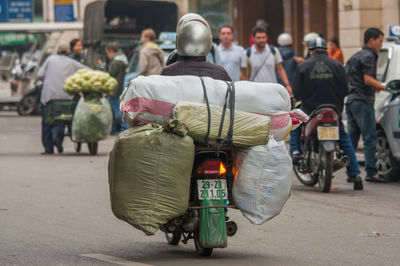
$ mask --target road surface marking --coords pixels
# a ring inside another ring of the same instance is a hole
[[[119,265],[130,266],[150,266],[150,264],[139,263],[137,262],[126,260],[122,258],[112,256],[101,254],[80,254],[80,256],[85,257],[96,259],[102,261]]]

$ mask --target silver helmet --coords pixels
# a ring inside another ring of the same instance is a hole
[[[286,33],[283,33],[278,36],[278,44],[281,46],[287,46],[292,45],[292,36],[290,34]]]
[[[307,45],[313,40],[321,36],[318,33],[314,32],[310,32],[306,34],[303,39],[303,44],[307,44]]]
[[[210,27],[206,20],[198,14],[190,13],[183,16],[178,23],[177,28],[176,48],[178,55],[183,56],[207,56],[207,55],[211,49],[212,43],[212,37]]]

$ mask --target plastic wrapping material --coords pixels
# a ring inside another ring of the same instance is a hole
[[[168,220],[184,214],[188,205],[190,181],[194,157],[194,146],[192,138],[186,135],[188,129],[176,120],[166,122],[163,127],[150,125],[139,126],[123,131],[116,140],[112,151],[110,155],[108,172],[109,176],[110,194],[112,211],[117,218],[125,221],[148,235],[154,235],[161,224],[165,224]]]
[[[252,223],[259,225],[279,214],[282,208],[290,195],[292,179],[291,173],[292,167],[292,161],[286,149],[284,142],[277,142],[272,138],[267,145],[257,146],[246,149],[237,150],[236,159],[239,166],[239,172],[232,191],[235,203],[245,217]]]
[[[121,102],[120,106],[125,123],[132,125],[147,123],[162,123],[173,115],[173,110],[177,102],[184,101],[198,103],[205,103],[203,88],[199,77],[191,76],[163,76],[154,75],[150,76],[141,76],[132,80],[128,88],[126,88],[120,98]],[[286,89],[279,84],[273,83],[258,83],[247,81],[239,81],[234,83],[235,87],[235,110],[242,111],[264,115],[268,115],[271,119],[270,132],[276,140],[282,140],[288,135],[292,127],[292,122],[290,114],[291,104],[290,97]],[[228,85],[225,81],[204,77],[205,86],[207,90],[210,105],[224,106],[225,102],[225,98]]]
[[[78,142],[96,142],[100,140],[105,139],[109,134],[111,130],[112,122],[112,111],[109,103],[107,99],[103,98],[100,99],[100,103],[90,103],[85,101],[83,97],[81,97],[75,110],[74,116],[72,122],[72,137],[73,141]]]
[[[251,146],[262,145],[267,143],[269,139],[270,119],[269,117],[240,111],[234,111],[233,138],[233,144],[238,145]],[[174,109],[174,117],[184,123],[188,127],[190,136],[197,142],[204,143],[208,125],[208,114],[207,105],[188,102],[178,102]],[[220,127],[223,108],[219,106],[210,105],[211,115],[209,142],[216,142]],[[226,139],[230,124],[230,112],[227,108],[225,115],[221,137]]]
[[[225,219],[225,212],[224,208],[218,207],[220,208],[209,208],[201,209],[201,215],[200,230],[199,243],[201,247],[206,248],[225,248],[227,245],[227,235]],[[202,206],[224,206],[224,201],[222,198],[221,185],[218,181],[219,187],[219,194],[221,197],[219,200],[211,200],[207,199],[207,193],[205,193],[205,197],[202,203]]]

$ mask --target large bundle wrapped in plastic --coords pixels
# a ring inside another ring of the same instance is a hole
[[[204,91],[199,77],[191,76],[158,76],[154,75],[145,77],[141,76],[131,81],[130,85],[123,93],[120,98],[124,121],[130,125],[135,125],[143,123],[161,123],[171,117],[176,103],[180,101],[186,101],[198,103],[205,103]],[[286,89],[279,84],[273,83],[258,83],[246,81],[239,81],[234,83],[235,89],[235,110],[244,111],[264,115],[268,115],[271,119],[270,130],[275,139],[280,140],[289,134],[292,127],[292,122],[290,113],[291,105],[290,97]],[[224,106],[225,102],[225,98],[228,86],[225,81],[203,77],[210,105]]]
[[[236,159],[239,166],[239,171],[233,187],[233,195],[235,203],[245,217],[254,224],[261,224],[279,214],[282,208],[290,195],[292,179],[291,173],[292,171],[292,161],[286,149],[284,142],[278,142],[271,138],[268,144],[239,150]]]
[[[72,140],[78,142],[96,142],[100,140],[105,139],[109,134],[111,130],[112,124],[112,119],[113,115],[112,112],[111,107],[107,99],[102,98],[98,101],[94,102],[89,101],[85,101],[84,97],[81,97],[75,110],[72,122]]]
[[[194,144],[192,138],[187,135],[187,127],[176,120],[166,122],[163,127],[150,124],[129,129],[122,132],[116,140],[110,156],[108,169],[112,211],[116,217],[143,231],[146,235],[154,235],[158,229],[160,225],[175,217],[183,215],[188,207],[190,180],[194,157]]]
[[[251,146],[262,145],[267,143],[269,139],[270,117],[241,111],[234,111],[233,136],[233,144],[238,145]],[[207,105],[189,102],[178,102],[174,109],[174,117],[184,123],[188,127],[190,136],[197,142],[204,143],[208,128],[208,114]],[[208,139],[209,142],[216,142],[221,124],[221,119],[223,112],[223,108],[215,105],[210,105],[210,112],[211,116],[210,123],[210,133]],[[224,122],[222,126],[221,137],[226,139],[230,125],[230,110],[227,108],[224,118]]]

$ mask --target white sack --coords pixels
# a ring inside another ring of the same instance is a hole
[[[193,76],[167,76],[154,75],[150,76],[141,76],[131,81],[130,85],[123,93],[120,98],[121,103],[120,106],[125,123],[131,126],[146,123],[156,123],[161,124],[172,117],[173,109],[178,101],[185,101],[199,103],[205,103],[204,95],[202,85],[199,77]],[[292,126],[292,121],[290,115],[290,110],[291,106],[290,97],[286,89],[279,84],[273,83],[258,83],[246,81],[239,81],[234,83],[236,96],[235,99],[235,106],[236,110],[256,113],[270,116],[271,120],[271,133],[275,139],[280,140],[287,136]],[[224,106],[227,85],[225,81],[204,77],[205,84],[210,105]]]
[[[292,161],[287,151],[283,141],[278,142],[271,138],[267,145],[261,145],[239,150],[236,155],[239,166],[239,171],[233,187],[233,197],[236,205],[250,222],[259,225],[279,214],[282,208],[290,195],[292,179],[291,173],[292,167]]]

